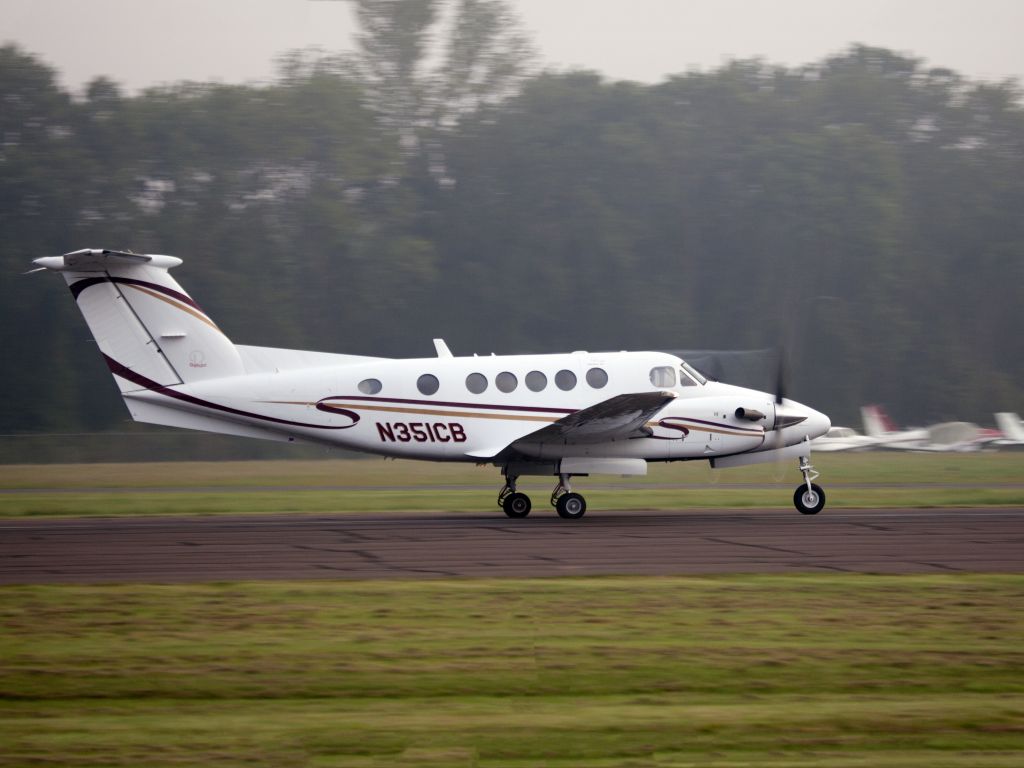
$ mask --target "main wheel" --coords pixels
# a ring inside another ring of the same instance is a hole
[[[559,516],[564,519],[579,519],[586,513],[586,503],[584,497],[579,494],[570,492],[559,496],[556,502],[556,509]]]
[[[532,506],[531,500],[525,493],[515,492],[508,495],[503,501],[502,506],[505,513],[509,518],[524,518],[530,513]]]
[[[808,515],[814,515],[821,511],[825,505],[826,497],[822,488],[816,484],[812,483],[809,490],[806,484],[802,484],[795,490],[794,497],[794,503],[797,509],[801,514]]]

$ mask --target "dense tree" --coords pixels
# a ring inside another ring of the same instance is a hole
[[[863,402],[883,402],[903,422],[955,417],[988,420],[991,410],[1024,410],[1024,314],[1024,113],[1015,83],[978,83],[885,50],[859,46],[814,65],[790,70],[751,60],[669,78],[660,84],[610,83],[590,72],[550,73],[524,78],[525,42],[499,1],[359,0],[365,31],[363,61],[296,54],[284,61],[278,81],[266,86],[176,85],[129,96],[106,78],[94,81],[76,98],[58,88],[52,71],[16,47],[0,47],[0,262],[9,278],[0,284],[0,325],[9,362],[0,412],[4,431],[105,429],[126,416],[71,301],[48,280],[15,277],[33,256],[99,245],[184,256],[183,283],[237,342],[395,355],[430,354],[429,338],[444,335],[457,353],[637,348],[761,348],[785,342],[792,358],[792,393],[846,422]],[[431,75],[423,57],[446,29],[445,63]]]

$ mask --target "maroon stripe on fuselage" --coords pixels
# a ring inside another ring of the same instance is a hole
[[[354,412],[339,408],[332,408],[331,413],[340,413],[354,420],[352,424],[339,426],[303,423],[245,411],[204,400],[160,384],[128,368],[104,354],[103,356],[109,368],[113,374],[132,382],[146,389],[181,401],[226,413],[283,425],[321,429],[337,430],[350,428],[360,421],[360,416]]]
[[[90,286],[105,282],[133,285],[149,289],[161,293],[185,304],[203,313],[200,306],[190,297],[183,293],[152,282],[129,278],[110,276],[83,279],[71,284],[70,289],[76,300],[81,293]]]
[[[674,419],[691,423],[724,429],[734,430],[744,432],[749,432],[753,435],[763,434],[763,430],[759,430],[755,428],[749,428],[737,426],[726,423],[713,422],[689,417],[675,416],[669,416],[664,420]],[[660,424],[660,426],[670,427],[673,425],[667,424]]]
[[[486,410],[502,410],[570,414],[575,413],[576,409],[566,409],[512,405],[482,404],[459,402],[412,399],[390,398],[381,398],[369,396],[337,396],[324,397],[321,402],[325,400],[340,400],[379,403],[388,403],[453,407]]]

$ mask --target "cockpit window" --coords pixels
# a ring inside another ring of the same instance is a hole
[[[707,378],[689,364],[684,361],[681,364],[682,370],[690,377],[701,385],[707,384]]]
[[[653,386],[668,388],[674,387],[676,383],[676,376],[674,368],[667,366],[661,366],[650,369],[650,380]]]

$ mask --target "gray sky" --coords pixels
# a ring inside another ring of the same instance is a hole
[[[887,47],[926,59],[930,65],[950,67],[972,78],[993,80],[1014,77],[1024,81],[1024,0],[512,0],[547,66],[561,68],[573,66],[598,70],[610,78],[657,82],[670,73],[717,67],[730,58],[759,57],[792,66],[814,61],[856,42]],[[354,24],[350,3],[312,0],[1,0],[0,42],[16,42],[58,70],[65,86],[76,89],[97,75],[107,75],[132,90],[155,84],[184,80],[235,82],[272,79],[276,55],[291,49],[317,45],[329,50],[351,50]]]

